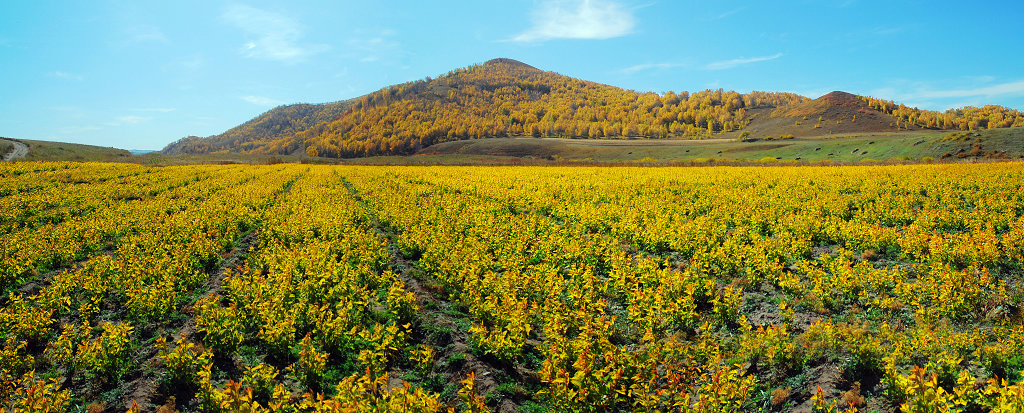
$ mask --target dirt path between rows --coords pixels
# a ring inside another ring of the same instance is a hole
[[[162,336],[170,332],[168,343],[172,344],[181,338],[193,336],[196,332],[195,320],[191,315],[191,308],[199,299],[215,295],[220,293],[222,283],[227,273],[242,266],[245,258],[255,244],[258,237],[258,230],[254,229],[237,240],[234,247],[221,255],[221,262],[215,270],[211,271],[212,276],[199,288],[206,291],[196,300],[184,305],[177,311],[190,315],[187,319],[176,322],[162,323],[150,331],[156,336]],[[159,388],[160,384],[157,378],[144,372],[157,370],[161,362],[156,348],[148,345],[133,357],[133,361],[139,368],[140,375],[132,380],[128,381],[125,387],[130,390],[117,407],[131,408],[133,401],[137,403],[142,411],[152,411],[156,408],[153,398],[160,394]],[[157,403],[164,402],[157,399]]]
[[[429,275],[422,272],[415,263],[404,256],[394,240],[398,235],[394,230],[381,223],[375,210],[365,202],[351,183],[343,179],[343,184],[365,211],[375,231],[387,240],[387,247],[391,255],[390,264],[393,271],[400,276],[408,291],[414,294],[420,308],[414,323],[415,337],[436,350],[435,369],[448,383],[457,383],[465,378],[472,371],[475,375],[478,394],[483,397],[496,390],[501,382],[512,381],[523,383],[537,383],[537,373],[521,365],[513,365],[480,358],[473,354],[469,334],[453,314],[457,312],[456,305],[445,299],[443,290]],[[489,407],[497,412],[516,412],[520,410],[520,404],[533,395],[527,394],[515,394],[510,397],[492,397]],[[443,331],[438,335],[429,331]],[[448,360],[458,360],[449,364]]]
[[[243,266],[247,258],[254,253],[254,249],[258,247],[262,225],[258,225],[240,236],[235,241],[232,248],[221,253],[221,260],[217,267],[210,272],[210,276],[199,290],[205,293],[182,306],[177,312],[189,315],[185,319],[169,323],[165,322],[152,326],[150,332],[155,336],[169,336],[168,343],[173,343],[182,338],[187,338],[196,334],[197,330],[191,307],[201,299],[216,295],[221,292],[223,282],[228,273],[237,270]],[[148,346],[137,353],[133,358],[133,363],[139,367],[139,375],[127,382],[126,389],[130,389],[117,406],[129,409],[134,401],[142,411],[156,411],[156,403],[162,403],[168,400],[152,400],[161,395],[159,379],[150,374],[146,374],[147,371],[157,371],[161,363],[156,347]],[[290,183],[275,195],[275,203],[291,190]],[[270,208],[269,204],[264,211]]]
[[[13,144],[13,148],[11,151],[4,155],[2,161],[5,162],[9,162],[15,159],[24,158],[28,153],[29,149],[27,145],[19,141],[13,139],[5,138],[0,138],[9,142]]]

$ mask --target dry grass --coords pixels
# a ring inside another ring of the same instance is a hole
[[[771,399],[771,403],[773,407],[780,407],[788,400],[791,395],[792,390],[789,386],[784,388],[778,388],[772,391]]]

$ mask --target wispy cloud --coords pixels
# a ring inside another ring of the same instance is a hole
[[[48,76],[59,79],[66,80],[80,81],[84,79],[83,76],[76,74],[68,72],[62,71],[55,71],[47,74]]]
[[[963,89],[927,90],[922,90],[912,94],[914,98],[936,99],[949,98],[984,97],[1012,95],[1024,95],[1024,81],[1016,81],[980,87]]]
[[[546,0],[533,13],[533,27],[509,40],[519,42],[530,42],[554,39],[605,39],[623,36],[632,32],[636,24],[636,20],[631,11],[619,3],[608,0]]]
[[[1014,100],[1006,98],[1015,98],[1024,97],[1024,80],[1020,80],[998,83],[991,83],[996,79],[990,76],[959,77],[959,82],[968,81],[966,87],[962,82],[960,87],[936,87],[936,82],[912,82],[904,80],[895,81],[892,85],[867,91],[869,95],[880,98],[893,100],[910,106],[934,110],[943,110],[967,106],[978,106],[999,101]],[[947,81],[947,85],[957,81]]]
[[[747,8],[748,7],[744,6],[721,13],[711,18],[711,20],[720,20],[725,18],[743,11],[747,9]]]
[[[253,104],[263,106],[277,106],[283,104],[284,102],[268,97],[260,96],[247,95],[245,96],[240,96],[240,99]]]
[[[169,43],[168,39],[159,27],[149,25],[140,25],[129,27],[125,30],[125,42],[129,44],[150,43]]]
[[[241,53],[247,57],[288,62],[292,63],[301,61],[307,57],[327,50],[329,46],[322,44],[300,44],[303,34],[303,27],[300,23],[289,17],[244,5],[234,5],[227,8],[222,16],[225,21],[246,33],[251,38],[241,47]]]
[[[133,115],[127,115],[125,116],[121,116],[117,118],[117,121],[126,124],[134,124],[142,122],[151,119],[150,117],[137,116]]]
[[[116,127],[128,125],[132,125],[144,122],[152,119],[152,117],[141,116],[133,115],[116,116],[115,120],[107,123],[108,126]]]
[[[176,108],[133,108],[130,110],[137,112],[153,112],[166,113],[171,112],[176,110]]]
[[[723,61],[715,62],[706,65],[703,69],[710,70],[724,70],[734,68],[738,66],[754,63],[777,59],[783,56],[782,52],[774,55],[749,58],[740,58]]]
[[[626,74],[632,74],[641,71],[657,69],[667,69],[677,67],[685,66],[684,64],[678,63],[669,63],[658,63],[640,64],[628,67],[621,70],[620,72]]]
[[[887,27],[882,26],[868,29],[866,33],[876,36],[883,36],[881,37],[896,35],[907,31],[907,27],[899,26],[895,26]],[[863,37],[858,35],[857,35],[857,37]]]
[[[995,81],[996,77],[989,75],[982,75],[978,76],[963,76],[966,80],[977,83],[989,83]]]
[[[83,119],[88,117],[87,113],[82,107],[69,105],[63,105],[61,106],[52,106],[47,109],[53,112],[51,116],[67,119]]]
[[[350,38],[347,42],[348,53],[346,55],[361,62],[368,63],[382,61],[388,61],[395,57],[402,55],[401,44],[395,39],[397,32],[390,29],[380,29],[382,30],[368,31],[357,30],[354,37]]]
[[[161,67],[162,70],[169,72],[180,74],[187,74],[199,72],[201,70],[206,66],[206,59],[203,55],[195,54],[194,55],[186,56],[169,62]]]
[[[56,129],[60,135],[63,135],[57,139],[69,137],[67,135],[78,135],[87,132],[101,130],[102,128],[97,126],[91,125],[85,125],[81,126],[67,126]]]

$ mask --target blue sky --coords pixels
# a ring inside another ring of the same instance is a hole
[[[992,1],[979,5],[957,1],[725,1],[659,0],[329,1],[41,1],[5,2],[0,23],[0,136],[84,143],[134,149],[158,149],[185,135],[216,135],[279,104],[334,101],[358,96],[388,85],[442,74],[452,69],[502,56],[517,59],[542,69],[639,91],[696,91],[705,89],[789,91],[813,97],[839,89],[938,110],[991,103],[1024,110],[1024,24],[1024,6],[1016,1]]]

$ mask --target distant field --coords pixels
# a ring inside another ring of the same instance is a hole
[[[648,164],[667,163],[702,163],[710,161],[721,163],[845,163],[967,161],[974,160],[1007,160],[1024,158],[1024,128],[1007,128],[974,132],[944,131],[917,131],[838,135],[777,140],[757,140],[746,142],[734,139],[684,140],[608,140],[537,138],[492,138],[447,142],[428,147],[411,156],[381,156],[339,159],[329,158],[313,158],[303,155],[268,155],[221,152],[197,155],[167,155],[158,152],[136,155],[124,150],[86,145],[39,141],[23,141],[30,145],[29,155],[23,160],[129,162],[157,166],[196,164],[263,164],[286,163],[400,165],[537,165],[575,163],[596,165],[630,163]],[[0,140],[0,145],[10,144]]]
[[[196,155],[168,155],[158,152],[154,152],[134,156],[132,162],[148,165],[161,166],[201,164],[264,164],[308,162],[313,163],[336,163],[336,160],[323,158],[311,158],[303,156],[246,154],[222,152]]]
[[[635,161],[682,161],[707,160],[760,162],[769,160],[815,162],[825,161],[842,162],[885,161],[894,160],[909,161],[976,158],[997,158],[1014,159],[1024,157],[1024,129],[1014,128],[974,132],[922,131],[840,135],[782,140],[743,142],[734,139],[702,140],[594,140],[515,138],[483,139],[442,143],[421,150],[418,155],[464,155],[576,161],[612,162]]]

